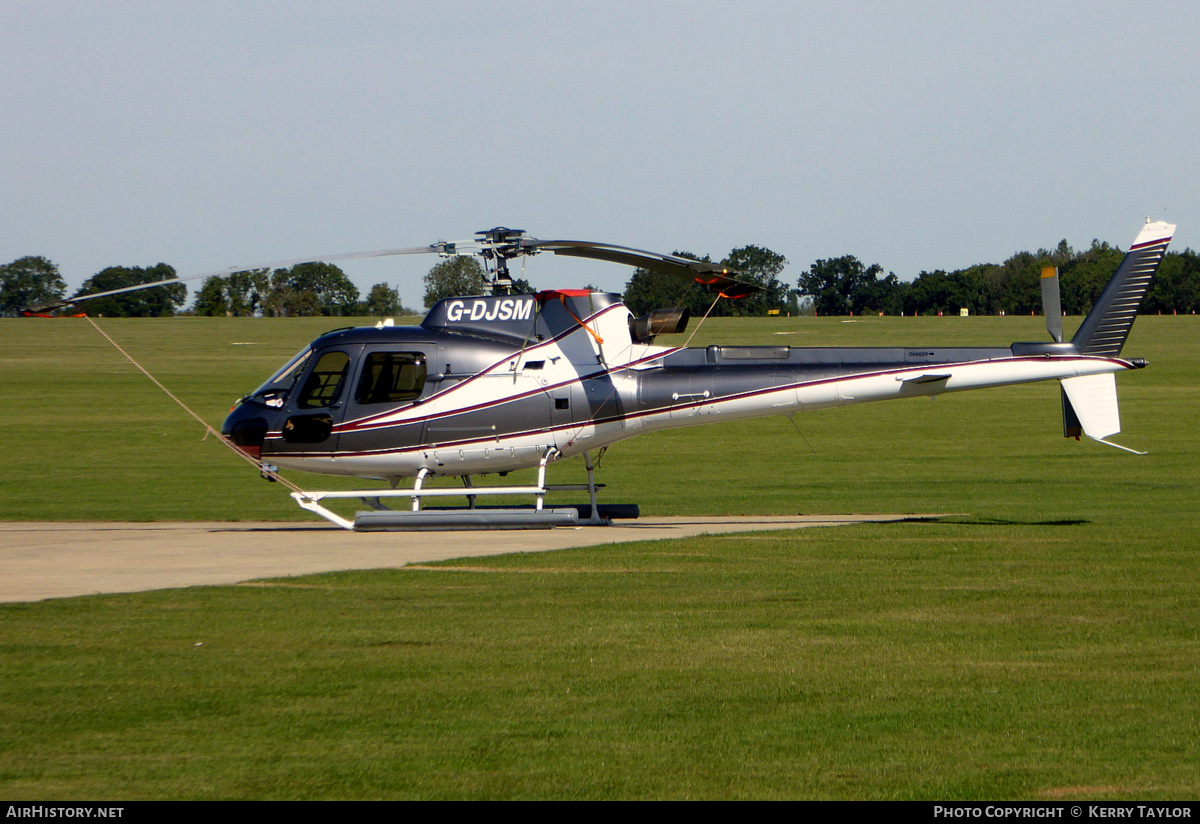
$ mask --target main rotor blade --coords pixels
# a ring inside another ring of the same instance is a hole
[[[436,253],[438,249],[436,245],[305,257],[250,266],[232,267],[226,269],[179,277],[63,299],[37,307],[30,307],[27,311],[46,311],[67,307],[83,301],[203,278],[228,276],[233,274],[264,269],[285,268],[305,263],[328,262],[385,257],[389,256]]]
[[[582,241],[556,240],[545,241],[535,240],[523,248],[535,251],[550,251],[558,255],[597,259],[645,269],[653,272],[691,279],[711,290],[729,298],[740,298],[763,290],[761,285],[737,279],[737,272],[713,263],[607,244]]]

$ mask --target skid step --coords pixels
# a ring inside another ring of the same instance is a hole
[[[490,508],[486,509],[428,509],[417,511],[361,511],[356,514],[353,527],[356,531],[427,531],[545,529],[556,527],[573,527],[579,525],[579,512],[574,508],[533,509],[529,508]]]
[[[597,504],[598,515],[601,520],[632,520],[640,517],[640,508],[638,504],[630,503]],[[511,511],[515,509],[519,511],[529,511],[529,508],[514,507],[505,507],[501,505],[476,505],[475,507],[461,506],[440,507],[420,511],[449,512],[464,512]],[[586,523],[591,516],[591,505],[586,503],[572,504],[564,503],[555,505],[552,509],[565,510],[573,509],[577,512],[580,523]]]

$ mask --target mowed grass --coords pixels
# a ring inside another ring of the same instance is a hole
[[[0,795],[10,798],[1194,798],[1200,794],[1200,599],[1195,481],[1200,423],[1200,324],[1192,317],[1139,319],[1125,353],[1150,359],[1151,368],[1118,376],[1125,433],[1114,440],[1151,451],[1143,457],[1061,438],[1057,386],[1044,384],[718,425],[643,436],[610,449],[600,469],[608,500],[639,502],[645,514],[941,512],[943,520],[634,544],[207,588],[0,606]],[[15,396],[0,490],[0,516],[9,519],[297,518],[291,499],[213,444],[83,321],[0,321],[0,372]],[[212,423],[329,322],[174,319],[100,322],[156,375]],[[805,345],[992,344],[1045,338],[1039,318],[867,318],[855,323],[809,319],[709,321],[692,341]],[[554,480],[577,480],[583,469],[576,460],[554,467]]]

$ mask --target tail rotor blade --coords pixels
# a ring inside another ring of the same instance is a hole
[[[1042,299],[1047,329],[1054,342],[1059,343],[1063,342],[1063,325],[1060,294],[1059,274],[1057,267],[1044,267],[1041,271],[1041,283]]]

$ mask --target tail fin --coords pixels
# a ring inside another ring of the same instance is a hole
[[[1134,321],[1137,311],[1177,226],[1161,222],[1147,222],[1142,229],[1113,277],[1071,341],[1081,354],[1104,357],[1118,357]]]

